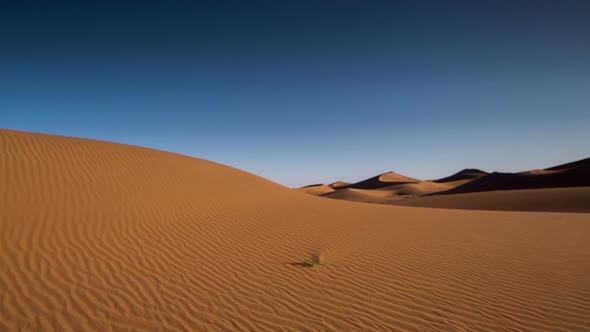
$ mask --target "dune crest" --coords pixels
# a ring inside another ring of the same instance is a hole
[[[334,189],[337,189],[350,185],[350,183],[341,181],[337,181],[330,184],[329,185],[330,187]]]
[[[425,181],[414,179],[390,172],[353,184],[341,187],[333,187],[333,191],[318,191],[316,195],[328,198],[368,203],[421,207],[480,210],[524,211],[583,212],[590,212],[590,201],[587,190],[570,188],[590,187],[590,158],[589,158],[549,168],[532,170],[515,173],[486,172],[476,169],[465,169],[450,176],[435,180]],[[435,198],[438,196],[450,196],[447,198]],[[556,190],[546,190],[552,187]]]
[[[298,188],[297,190],[305,193],[318,196],[334,192],[334,190],[331,186],[323,184],[315,184],[317,185],[304,186],[306,187]]]
[[[478,169],[465,169],[463,170],[458,172],[450,176],[443,178],[435,180],[433,180],[433,182],[440,183],[452,182],[462,180],[473,180],[477,178],[479,178],[488,174],[487,172],[482,171]]]
[[[588,214],[517,213],[425,209],[353,203],[304,195],[254,175],[230,167],[182,155],[120,144],[48,135],[0,130],[0,331],[104,331],[108,330],[235,331],[380,331],[393,330],[428,331],[458,330],[473,331],[526,330],[584,331],[590,324],[590,252],[589,248],[590,220]],[[302,262],[317,254],[321,263],[309,269]]]
[[[376,189],[396,184],[411,183],[419,182],[420,180],[415,179],[402,175],[398,174],[394,172],[387,172],[365,180],[358,182],[339,187],[333,189]]]
[[[574,187],[568,188],[528,189],[497,191],[478,192],[452,195],[436,195],[420,197],[405,200],[389,201],[386,203],[403,206],[454,209],[481,210],[524,211],[563,212],[590,213],[590,187]]]
[[[496,172],[479,177],[470,182],[447,191],[435,193],[437,195],[444,195],[466,193],[483,192],[497,190],[539,189],[546,188],[562,188],[590,186],[590,157],[579,161],[557,166],[543,170],[535,170],[516,173],[508,173]]]

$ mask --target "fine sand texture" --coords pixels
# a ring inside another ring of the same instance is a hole
[[[245,172],[208,161],[150,149],[91,140],[0,130],[0,331],[448,331],[590,331],[590,214],[448,210],[366,204],[321,198],[292,190]],[[317,253],[321,264],[308,268],[301,262]]]

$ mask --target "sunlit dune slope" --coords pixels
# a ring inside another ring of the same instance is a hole
[[[334,192],[333,188],[327,185],[323,184],[319,184],[315,185],[312,185],[299,188],[297,190],[308,194],[315,195],[321,195],[329,193]]]
[[[371,190],[367,189],[357,189],[347,188],[329,192],[321,193],[322,197],[345,200],[369,203],[375,203],[386,204],[392,201],[400,200],[408,197],[412,197],[448,190],[454,187],[462,184],[470,180],[458,180],[453,182],[438,183],[430,181],[426,181],[411,183],[402,183]]]
[[[181,155],[125,145],[88,140],[0,130],[0,331],[245,331],[503,331],[526,330],[579,331],[590,330],[590,214],[487,212],[382,206],[325,199],[299,193],[256,176],[222,165]],[[300,262],[314,254],[320,254],[321,265],[311,268],[304,267]]]
[[[344,186],[340,186],[340,189],[346,188],[355,189],[376,189],[397,184],[419,182],[419,180],[395,173],[396,172],[387,172],[371,178],[355,183]]]
[[[334,189],[338,189],[345,186],[350,185],[350,183],[341,181],[337,181],[330,184],[329,185],[330,187]]]

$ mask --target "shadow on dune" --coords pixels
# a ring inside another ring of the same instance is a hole
[[[479,178],[489,174],[489,173],[483,171],[478,169],[465,169],[452,175],[447,177],[431,181],[437,183],[444,183],[457,181],[462,180],[471,180]]]
[[[542,170],[516,173],[506,173],[496,172],[482,176],[455,188],[445,191],[430,194],[427,196],[444,195],[501,190],[532,189],[577,187],[590,186],[590,158]]]
[[[299,267],[306,268],[312,268],[313,266],[307,263],[303,262],[290,262],[292,263],[288,263],[288,265]]]

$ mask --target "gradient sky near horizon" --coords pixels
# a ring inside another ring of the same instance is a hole
[[[552,166],[590,156],[590,1],[512,1],[112,1],[4,1],[0,3],[0,128],[59,134],[127,143],[181,153],[234,166],[288,186],[359,180],[391,170],[413,177],[429,179],[445,176],[467,167],[493,171],[518,171]]]

